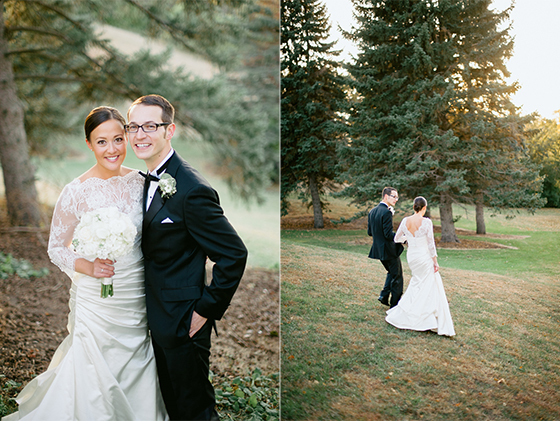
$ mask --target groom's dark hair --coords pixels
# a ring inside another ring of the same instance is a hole
[[[392,187],[385,187],[382,192],[382,199],[386,196],[384,195],[389,195],[389,197],[392,193],[397,191],[398,190]]]
[[[132,103],[127,113],[127,118],[129,118],[130,110],[133,106],[141,104],[144,105],[159,106],[162,110],[162,122],[173,123],[174,121],[174,117],[175,111],[173,106],[168,100],[161,96],[156,94],[149,94],[151,95],[146,95],[139,98]]]

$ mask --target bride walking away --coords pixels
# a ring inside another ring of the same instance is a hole
[[[454,336],[455,332],[437,261],[437,255],[433,232],[433,225],[430,219],[424,217],[427,207],[427,200],[421,196],[414,199],[413,207],[415,214],[403,219],[395,235],[394,241],[401,243],[408,242],[407,259],[412,275],[408,288],[401,298],[397,306],[392,308],[387,311],[386,321],[397,328],[421,331],[431,330],[441,335]]]

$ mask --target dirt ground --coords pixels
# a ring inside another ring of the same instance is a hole
[[[15,275],[0,281],[0,390],[11,380],[24,384],[45,370],[55,350],[68,333],[66,329],[70,281],[68,277],[50,262],[47,254],[48,230],[25,232],[12,232],[7,226],[5,218],[0,209],[0,252],[29,261],[35,269],[46,267],[50,272],[46,277],[25,279]],[[217,322],[219,337],[213,336],[211,370],[218,379],[248,374],[258,367],[265,374],[279,373],[279,271],[248,268],[230,307],[221,321]],[[15,396],[21,387],[9,390],[9,397]],[[1,393],[6,397],[6,391]]]

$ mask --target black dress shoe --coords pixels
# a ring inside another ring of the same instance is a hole
[[[379,302],[384,305],[389,306],[389,301],[388,297],[383,298],[383,297],[380,296],[378,299]]]

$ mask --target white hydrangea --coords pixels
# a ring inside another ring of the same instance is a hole
[[[119,257],[127,254],[132,250],[137,230],[129,216],[121,212],[115,207],[108,207],[90,211],[83,215],[74,233],[74,238],[72,243],[77,253],[87,259],[92,260],[96,258],[115,260]],[[112,278],[102,278],[101,297],[106,298],[113,295]]]
[[[83,215],[74,233],[73,245],[77,253],[88,259],[94,259],[96,258],[113,260],[130,252],[134,244],[134,240],[137,233],[136,228],[130,218],[115,207],[108,207],[90,211]]]

